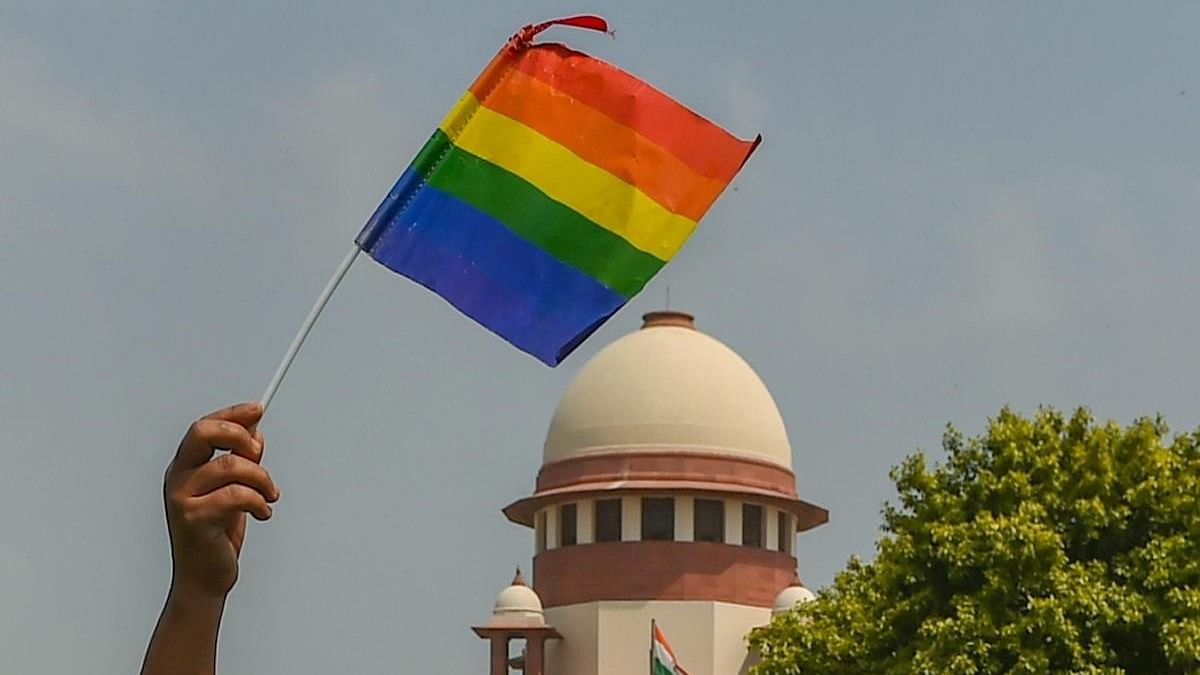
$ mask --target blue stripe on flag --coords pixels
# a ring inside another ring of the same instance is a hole
[[[589,276],[561,262],[520,237],[494,218],[447,194],[423,184],[414,185],[401,177],[396,186],[406,188],[390,194],[358,239],[367,253],[380,263],[434,291],[470,317],[518,347],[551,366],[556,365],[627,300]],[[408,206],[391,198],[403,196]]]

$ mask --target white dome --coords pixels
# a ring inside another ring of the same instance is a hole
[[[791,451],[784,423],[769,392],[752,368],[729,347],[691,327],[691,315],[675,312],[657,312],[646,315],[646,326],[612,343],[592,358],[572,381],[554,413],[544,447],[545,464],[586,455],[627,452],[684,450],[720,453],[764,461],[791,469]]]
[[[493,618],[507,618],[511,617],[542,620],[544,615],[542,603],[536,592],[525,584],[519,570],[513,584],[501,591],[494,605]]]
[[[816,597],[814,593],[802,585],[794,584],[781,591],[776,598],[772,612],[773,617],[791,610],[801,604],[814,600]]]

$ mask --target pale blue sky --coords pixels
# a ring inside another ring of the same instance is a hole
[[[1182,3],[937,3],[687,2],[294,3],[284,1],[0,3],[0,504],[0,669],[15,673],[134,672],[166,589],[170,569],[158,487],[162,470],[188,420],[212,407],[258,396],[310,303],[366,218],[436,123],[503,40],[524,22],[588,10],[608,16],[618,38],[561,29],[548,33],[644,77],[744,137],[761,131],[767,140],[682,252],[637,299],[559,369],[548,369],[478,328],[428,292],[364,259],[353,270],[270,411],[268,463],[285,494],[270,525],[253,527],[222,635],[221,667],[225,673],[482,673],[487,649],[467,629],[483,619],[517,563],[528,567],[532,537],[504,520],[498,508],[531,490],[550,413],[573,373],[601,346],[636,327],[641,312],[660,307],[668,283],[674,306],[696,312],[700,326],[740,352],[765,378],[789,425],[801,495],[832,510],[831,523],[799,539],[800,574],[812,585],[825,585],[850,554],[871,555],[891,466],[919,446],[934,451],[948,420],[974,434],[1001,406],[1084,405],[1120,421],[1160,411],[1180,431],[1200,425],[1200,268],[1200,39],[1200,6]]]

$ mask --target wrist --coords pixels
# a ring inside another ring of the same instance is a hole
[[[222,611],[228,592],[218,592],[207,589],[201,585],[191,584],[179,579],[173,579],[170,588],[166,604],[168,610],[176,610],[191,613],[208,613],[215,612],[219,615]]]
[[[214,594],[179,583],[180,579],[174,578],[166,602],[147,651],[142,671],[143,675],[210,675],[215,672],[216,645],[225,599],[224,594]]]

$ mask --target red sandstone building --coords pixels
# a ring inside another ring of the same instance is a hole
[[[491,675],[505,675],[511,668],[527,675],[633,675],[648,672],[649,628],[652,618],[663,629],[689,675],[739,675],[754,662],[744,639],[750,630],[812,595],[799,584],[793,548],[797,534],[828,521],[828,512],[798,498],[785,425],[768,390],[747,363],[722,343],[696,330],[691,316],[680,312],[648,313],[643,328],[612,343],[587,363],[567,389],[550,423],[534,493],[505,507],[505,516],[534,530],[533,588],[528,588],[520,574],[498,599],[490,622],[473,630],[491,643]]]

